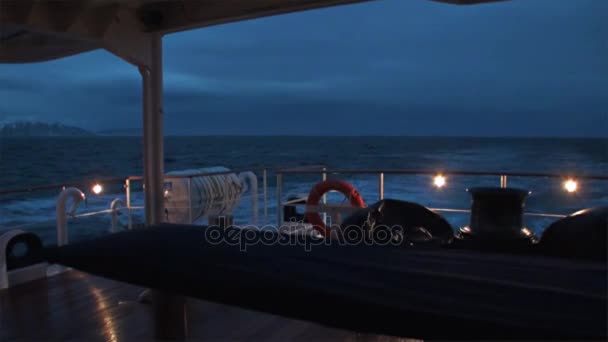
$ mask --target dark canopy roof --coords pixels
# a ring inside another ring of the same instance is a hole
[[[104,47],[104,41],[110,32],[149,33],[156,32],[164,34],[224,23],[305,10],[361,2],[370,0],[180,0],[1,0],[0,5],[0,62],[11,63],[20,63],[50,60]],[[434,0],[454,4],[473,4],[498,0]]]

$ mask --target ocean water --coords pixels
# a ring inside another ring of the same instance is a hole
[[[250,169],[259,173],[264,168],[269,169],[268,192],[268,219],[264,222],[274,224],[276,209],[276,182],[272,170],[282,167],[325,165],[330,169],[415,169],[445,171],[453,170],[554,173],[565,175],[608,175],[608,139],[395,137],[167,137],[165,141],[165,170],[171,171],[220,165],[235,169]],[[142,138],[134,137],[97,137],[8,138],[0,139],[0,189],[23,188],[47,184],[81,182],[81,189],[88,194],[87,206],[78,208],[78,213],[107,209],[114,198],[125,198],[121,182],[104,184],[104,192],[99,196],[91,195],[89,188],[93,180],[142,174]],[[417,202],[430,207],[469,209],[471,199],[465,189],[476,186],[499,186],[499,177],[449,176],[447,186],[440,190],[433,187],[431,176],[385,175],[385,198],[395,198]],[[565,214],[584,208],[608,204],[608,181],[579,181],[579,191],[573,194],[565,193],[560,179],[509,177],[509,186],[527,189],[533,192],[526,201],[526,211]],[[16,226],[39,233],[48,244],[56,240],[54,216],[56,197],[61,189],[57,188],[45,191],[0,195],[0,232]],[[106,234],[110,225],[110,214],[74,219],[69,222],[70,241]],[[336,175],[354,184],[368,204],[378,201],[378,175]],[[306,194],[321,177],[317,175],[299,176],[284,176],[283,195]],[[555,219],[526,217],[526,224],[538,234]],[[237,223],[248,223],[250,212],[249,200],[246,196],[236,211]],[[468,214],[444,214],[455,228],[468,224]],[[133,205],[143,205],[142,185],[134,185]],[[142,221],[142,211],[134,212],[135,222]],[[263,203],[260,189],[260,217],[264,219]],[[121,228],[126,225],[125,214],[120,217]]]

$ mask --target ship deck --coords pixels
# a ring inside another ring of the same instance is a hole
[[[102,340],[109,341],[154,339],[155,328],[153,306],[136,300],[144,289],[140,287],[72,270],[50,277],[34,281],[0,291],[0,341],[41,339],[48,340]],[[355,340],[362,335],[350,331],[334,329],[311,323],[229,306],[188,298],[186,307],[188,320],[188,338],[196,340],[206,339],[215,340]]]

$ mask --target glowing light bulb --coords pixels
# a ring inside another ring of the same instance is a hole
[[[99,195],[103,190],[103,186],[102,188],[101,184],[95,184],[92,188],[93,193],[97,195]]]
[[[443,175],[439,174],[440,175],[435,176],[433,181],[434,185],[438,188],[441,188],[445,186],[446,184],[446,179]]]
[[[564,182],[564,188],[567,192],[572,193],[577,191],[578,186],[577,182],[573,179],[568,179],[568,180]]]

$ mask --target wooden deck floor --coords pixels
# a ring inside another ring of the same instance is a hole
[[[139,340],[154,340],[154,320],[152,305],[137,302],[136,299],[143,289],[139,287],[102,278],[76,271],[68,271],[56,276],[35,281],[0,291],[0,341],[41,339],[48,340],[101,340],[108,341]],[[328,328],[315,324],[198,300],[188,299],[187,307],[189,340],[275,340],[279,341],[292,340],[387,340],[387,338],[357,334],[352,332]]]

